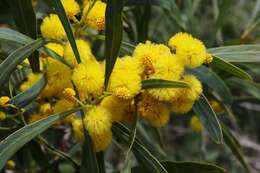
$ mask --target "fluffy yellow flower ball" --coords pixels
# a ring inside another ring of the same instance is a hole
[[[184,63],[184,65],[191,68],[195,68],[200,66],[201,65],[205,62],[210,62],[209,58],[211,57],[207,54],[206,48],[203,43],[199,40],[195,38],[193,38],[190,34],[181,32],[176,34],[172,37],[170,39],[168,43],[168,44],[171,48],[175,49],[176,53],[176,54],[180,60]]]
[[[126,100],[131,99],[139,93],[141,89],[141,79],[140,72],[141,74],[140,65],[136,59],[131,57],[122,57],[124,58],[119,58],[116,63],[112,73],[110,79],[108,86],[108,91],[112,92],[114,95],[121,99]]]
[[[170,113],[168,106],[163,102],[161,102],[155,99],[148,94],[147,93],[143,93],[141,101],[138,104],[138,111],[139,115],[145,119],[153,126],[157,128],[161,127],[167,123],[169,121]]]
[[[63,6],[67,16],[69,17],[67,18],[71,18],[69,19],[73,18],[73,16],[77,15],[79,13],[80,9],[79,5],[78,4],[75,0],[61,0],[61,2]]]
[[[73,119],[72,122],[72,127],[74,135],[75,138],[78,142],[83,143],[85,138],[84,135],[84,131],[82,121],[81,119]]]
[[[183,82],[187,82],[185,83],[189,84],[190,88],[182,88],[181,91],[181,97],[186,99],[193,100],[197,100],[201,94],[202,92],[203,91],[201,82],[194,76],[192,75],[184,75],[183,78]]]
[[[1,96],[0,99],[0,107],[4,107],[8,106],[8,104],[10,100],[11,99],[7,96]]]
[[[124,101],[115,96],[108,96],[103,99],[100,105],[101,106],[105,108],[111,112],[112,116],[112,118],[111,118],[114,123],[114,121],[116,122],[123,121],[125,120],[127,122],[131,121],[131,117],[133,117],[133,114],[134,110],[133,105],[131,101]]]
[[[45,45],[46,47],[50,49],[56,53],[61,56],[63,56],[64,52],[64,48],[61,44],[53,43],[49,43]]]
[[[111,142],[112,138],[112,133],[111,128],[112,124],[111,119],[111,113],[106,109],[100,106],[96,107],[95,107],[89,110],[86,114],[84,121],[85,126],[88,131],[91,138],[94,144],[95,150],[96,152],[101,151],[106,149]]]
[[[199,119],[195,114],[194,117],[193,115],[190,121],[190,125],[192,129],[194,132],[198,132],[198,133],[203,131],[204,130],[204,126],[203,125]]]
[[[171,103],[172,104],[171,109],[171,111],[175,113],[179,113],[181,114],[189,112],[191,110],[194,103],[194,100],[182,99],[180,98],[176,100]]]
[[[223,108],[219,102],[215,100],[211,100],[210,103],[211,106],[214,111],[214,112],[219,113],[223,111]]]
[[[62,100],[58,100],[54,106],[53,109],[54,113],[57,113],[67,111],[73,109],[76,105],[76,104],[65,99],[60,99]],[[65,123],[67,122],[70,122],[72,119],[74,114],[72,114],[68,116],[63,120],[61,121]]]
[[[48,38],[60,40],[61,39],[66,39],[66,34],[61,22],[58,16],[59,15],[53,14],[49,14],[51,15],[44,18],[40,28],[41,32],[43,37]]]
[[[6,114],[4,112],[0,111],[0,121],[4,121],[6,118]]]
[[[104,87],[104,71],[102,68],[101,64],[100,64],[95,60],[90,60],[86,62],[79,64],[74,70],[72,77],[72,79],[79,93],[81,100],[92,99],[94,96],[94,98],[102,94]]]
[[[93,7],[90,10],[90,2],[88,1],[86,1],[83,11],[83,17],[84,15],[85,22],[89,27],[101,31],[99,30],[104,30],[105,26],[105,19],[106,3],[104,3],[100,1],[96,1]]]
[[[170,54],[169,55],[161,57],[154,63],[154,67],[155,71],[153,75],[152,73],[149,78],[150,79],[161,79],[166,80],[175,81],[180,79],[182,74],[183,74],[184,69],[183,65],[178,62],[176,57],[174,55]],[[176,99],[179,95],[179,91],[181,91],[177,88],[157,88],[155,89],[149,89],[148,92],[155,98],[161,101],[170,101]]]
[[[133,56],[138,59],[143,66],[143,72],[144,77],[151,74],[155,73],[154,64],[160,57],[164,57],[164,55],[167,55],[171,54],[170,49],[166,46],[162,44],[155,44],[150,41],[146,41],[145,43],[139,43],[136,47],[134,51]]]
[[[93,55],[90,48],[89,44],[85,41],[81,39],[77,39],[79,40],[76,40],[76,44],[80,55],[81,60],[83,63],[91,59],[94,59]],[[69,42],[65,45],[64,52],[64,57],[67,62],[72,66],[74,67],[77,66],[77,62],[72,48],[71,47],[70,43]]]
[[[6,168],[9,169],[14,169],[16,166],[15,162],[12,160],[8,160],[8,162],[6,164]]]

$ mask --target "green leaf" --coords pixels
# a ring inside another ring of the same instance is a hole
[[[207,130],[210,136],[213,141],[219,144],[222,143],[223,139],[223,136],[220,124],[218,119],[215,113],[211,107],[207,99],[204,95],[201,95],[200,99],[196,101],[193,107],[193,110],[195,113],[199,118],[202,123]]]
[[[250,168],[248,164],[246,162],[242,152],[241,147],[238,142],[236,138],[232,135],[228,128],[223,124],[222,123],[223,138],[225,142],[225,143],[229,148],[232,152],[233,154],[245,169],[248,173],[250,173]]]
[[[96,152],[95,154],[93,143],[90,136],[89,135],[87,131],[85,131],[85,139],[84,143],[82,147],[83,149],[82,162],[80,168],[80,173],[84,173],[88,172],[93,173],[99,173],[99,168],[96,156]]]
[[[161,163],[169,173],[226,173],[225,169],[222,168],[213,164],[208,163],[204,162],[185,161],[164,161],[166,162],[161,162]],[[148,173],[140,167],[135,167],[132,169],[132,173]]]
[[[136,158],[142,165],[145,169],[151,173],[167,173],[167,171],[165,169],[157,159],[141,144],[137,138],[135,138],[135,141],[134,141],[132,150]],[[116,138],[118,140],[123,142],[124,144],[129,145],[130,145],[131,141],[129,140],[130,130],[121,124],[117,124],[119,123],[115,124],[114,124],[112,128],[113,134]]]
[[[5,165],[6,162],[21,148],[27,143],[40,134],[46,130],[51,126],[60,120],[73,113],[78,111],[83,108],[76,108],[69,111],[54,114],[43,119],[35,122],[31,124],[27,125],[20,129],[16,131],[9,136],[0,143],[0,170],[2,170]]]
[[[52,0],[52,3],[55,9],[55,10],[58,14],[59,18],[61,21],[65,31],[67,35],[67,37],[69,41],[75,56],[77,63],[79,63],[81,62],[80,55],[78,51],[77,47],[72,30],[71,26],[67,17],[64,9],[62,4],[60,0]]]
[[[223,102],[224,103],[228,104],[232,104],[233,98],[232,100],[232,95],[230,90],[226,85],[224,81],[214,72],[210,69],[206,67],[203,66],[199,68],[192,70],[194,69],[189,70],[192,74],[196,75],[202,82],[209,86],[213,91],[217,93],[217,94]]]
[[[179,81],[173,81],[158,79],[151,79],[149,80],[143,80],[142,83],[142,88],[145,89],[162,88],[186,88],[190,86],[187,83]]]
[[[37,24],[36,17],[36,16],[33,9],[31,0],[18,0],[20,1],[14,0],[8,0],[9,5],[11,8],[15,23],[19,31],[29,36],[34,39],[38,38],[37,37],[37,27],[36,22]],[[29,60],[31,67],[34,72],[38,72],[40,71],[39,58],[39,54],[36,52],[34,52],[29,58]]]
[[[25,91],[20,93],[12,98],[10,102],[20,108],[22,108],[29,104],[33,100],[39,95],[45,86],[47,81],[46,76],[44,73],[40,80],[35,83],[32,87]]]
[[[252,78],[248,73],[234,65],[216,56],[214,56],[213,64],[218,68],[237,77],[248,80],[252,80]]]
[[[5,28],[0,28],[0,40],[2,40],[10,42],[9,44],[12,44],[12,42],[16,43],[19,43],[21,46],[30,42],[34,40],[33,39],[23,34],[11,29]],[[65,60],[65,59],[56,53],[52,50],[46,47],[44,47],[37,50],[53,58],[70,67],[71,67]]]
[[[30,55],[36,50],[41,47],[46,43],[44,39],[41,38],[31,42],[21,47],[9,55],[0,65],[0,72],[1,70],[0,79],[0,87],[5,83],[12,72],[13,72],[17,65],[21,63],[24,59]]]
[[[260,84],[258,83],[253,82],[249,81],[242,80],[237,78],[231,78],[227,80],[227,84],[232,88],[236,88],[249,94],[258,99],[260,99]]]
[[[111,74],[119,52],[123,34],[123,33],[122,12],[124,4],[124,0],[108,0],[107,3],[105,21],[106,21],[105,28],[105,37],[106,35],[105,42],[105,56],[106,60],[105,75],[105,88],[107,87],[109,80]]]
[[[244,45],[228,46],[213,48],[208,49],[208,52],[214,56],[219,57],[228,62],[260,62],[260,45],[254,44],[250,44],[248,45]]]

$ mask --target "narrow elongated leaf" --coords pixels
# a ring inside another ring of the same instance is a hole
[[[252,80],[252,78],[248,73],[234,65],[216,56],[214,56],[214,60],[213,63],[216,67],[220,69],[237,77],[248,80]]]
[[[207,130],[212,140],[217,143],[222,143],[223,139],[223,136],[220,124],[219,125],[219,121],[215,113],[211,107],[207,99],[203,94],[198,101],[196,101],[193,107],[193,110],[195,113],[199,118],[204,126]]]
[[[33,9],[31,0],[8,0],[9,6],[11,7],[12,13],[14,17],[16,26],[17,26],[18,30],[34,39],[38,38],[37,37],[37,34],[36,17]],[[29,60],[31,67],[34,72],[38,72],[40,71],[39,58],[39,54],[36,52],[34,52],[29,58]]]
[[[204,83],[210,87],[213,91],[217,93],[217,94],[223,102],[223,103],[230,104],[232,103],[232,95],[230,90],[226,85],[224,81],[214,72],[210,69],[206,67],[202,66],[202,67],[195,69],[190,70],[191,73],[195,75]]]
[[[79,51],[78,51],[71,26],[67,17],[64,9],[62,4],[60,0],[53,0],[52,3],[55,9],[55,10],[58,14],[59,18],[61,21],[65,31],[67,35],[67,37],[70,43],[72,49],[74,53],[75,57],[77,61],[77,63],[80,63],[81,61]]]
[[[164,161],[166,162],[161,162],[161,163],[169,173],[226,173],[225,169],[222,168],[213,164],[208,163],[204,162],[186,161]],[[132,173],[147,173],[140,167],[135,167],[132,169]]]
[[[32,87],[25,91],[20,93],[14,97],[12,98],[10,102],[20,108],[22,108],[29,104],[33,100],[39,95],[45,86],[46,84],[46,75],[44,74],[40,80],[35,83]]]
[[[167,173],[166,169],[165,169],[157,159],[141,144],[137,138],[135,138],[135,139],[132,150],[136,158],[149,173]],[[130,145],[130,142],[129,137],[130,133],[129,129],[128,129],[121,124],[114,124],[112,128],[113,134],[118,140],[123,142],[125,144]]]
[[[144,89],[161,88],[186,88],[190,86],[187,83],[179,81],[171,81],[159,79],[151,79],[149,80],[143,80],[142,83],[142,88]]]
[[[250,44],[248,45],[244,45],[228,46],[213,48],[208,49],[208,52],[212,54],[214,56],[219,57],[228,62],[260,62],[260,45],[254,44]]]
[[[124,2],[123,0],[117,1],[119,0],[108,0],[107,2],[106,13],[105,22],[106,20],[105,29],[105,37],[106,35],[105,42],[105,56],[106,60],[105,75],[105,88],[107,87],[109,79],[111,74],[119,52],[123,34],[122,13]]]
[[[21,46],[30,42],[34,40],[33,39],[29,37],[14,30],[6,28],[0,28],[0,40],[2,40],[10,42],[19,43],[20,45]],[[52,50],[46,47],[42,47],[37,50],[53,58],[70,67],[70,66],[65,60],[65,59]]]
[[[41,47],[46,43],[44,39],[38,39],[36,40],[31,42],[21,47],[8,56],[0,65],[0,72],[1,70],[0,77],[0,87],[5,83],[10,75],[14,70],[17,65],[21,63],[24,59],[30,55],[36,50]]]
[[[46,130],[55,123],[60,120],[73,113],[78,111],[83,108],[76,108],[69,111],[64,112],[55,114],[47,117],[41,120],[37,121],[22,128],[13,133],[5,139],[0,143],[0,170],[2,170],[5,165],[6,162],[21,148],[27,143],[34,138]]]
[[[229,130],[224,124],[222,124],[223,138],[225,142],[225,143],[229,148],[232,152],[233,154],[245,169],[248,173],[250,173],[250,168],[246,161],[245,160],[245,159],[242,152],[241,147],[236,139]]]
[[[227,80],[227,84],[232,88],[236,88],[249,94],[256,98],[260,99],[260,85],[259,83],[255,83],[250,81],[247,81],[236,78],[232,78]]]
[[[88,172],[93,173],[99,173],[99,169],[98,164],[96,157],[96,154],[94,150],[93,143],[87,131],[85,131],[85,139],[83,147],[83,157],[82,162],[80,168],[80,173],[84,173]]]

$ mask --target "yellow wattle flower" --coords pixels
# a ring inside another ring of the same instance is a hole
[[[81,39],[77,39],[76,42],[77,47],[80,55],[80,60],[81,58],[82,63],[86,62],[91,59],[94,59],[94,57],[91,51],[91,49],[88,42],[85,41]],[[71,66],[76,67],[77,65],[76,57],[75,56],[72,48],[69,42],[66,43],[64,50],[64,58]]]
[[[168,107],[165,103],[155,99],[153,97],[146,93],[144,93],[141,100],[138,104],[138,111],[139,115],[145,119],[153,126],[157,128],[159,128],[168,123],[170,115],[170,112]]]
[[[67,18],[71,18],[69,19],[73,18],[73,16],[77,15],[79,13],[80,9],[79,5],[78,4],[75,0],[61,0],[61,2],[63,6],[67,16],[69,17]]]
[[[56,43],[49,43],[45,45],[46,47],[50,49],[56,53],[61,56],[63,56],[64,52],[64,48],[63,45]]]
[[[102,101],[100,105],[101,106],[107,109],[111,113],[112,117],[111,116],[112,122],[118,122],[123,121],[128,122],[130,121],[131,123],[131,117],[133,117],[133,114],[134,110],[132,102],[127,100],[127,101],[122,100],[115,96],[106,96]]]
[[[1,96],[0,99],[0,107],[7,107],[10,100],[11,99],[7,96]]]
[[[201,82],[193,75],[184,75],[183,78],[183,82],[187,82],[185,83],[189,84],[190,88],[182,88],[181,91],[181,95],[180,97],[191,100],[197,100],[201,94],[202,92],[203,91]]]
[[[194,117],[193,115],[190,121],[190,125],[192,129],[194,132],[198,132],[198,133],[203,131],[204,130],[204,126],[203,125],[199,119],[195,114]]]
[[[171,37],[168,43],[169,46],[176,51],[176,54],[178,58],[182,61],[184,65],[190,68],[194,68],[198,67],[204,63],[205,62],[210,62],[210,61],[206,48],[203,43],[199,40],[195,38],[194,38],[189,34],[180,32]]]
[[[53,108],[54,113],[57,113],[67,111],[72,109],[77,105],[73,102],[69,101],[65,99],[60,99],[62,100],[58,100],[55,104]],[[75,114],[71,114],[69,115],[64,119],[61,121],[63,123],[70,122]]]
[[[74,119],[70,122],[72,122],[72,127],[75,139],[80,143],[83,143],[85,138],[84,135],[84,131],[82,121],[81,119]]]
[[[86,25],[93,29],[99,30],[104,30],[105,26],[105,19],[106,3],[100,1],[96,1],[93,7],[90,10],[90,1],[85,1],[84,6],[83,12],[83,16],[85,20]]]
[[[4,121],[6,118],[6,114],[4,112],[0,111],[0,121]]]
[[[8,160],[8,162],[6,164],[6,168],[9,169],[14,169],[16,166],[15,162],[12,160]]]
[[[76,94],[75,90],[71,88],[65,88],[62,93],[64,98],[69,101],[72,102],[76,101],[75,100],[74,98]]]
[[[49,14],[51,15],[44,18],[42,23],[40,27],[41,33],[43,37],[48,38],[60,40],[68,38],[66,36],[66,35],[65,31],[59,18],[58,15],[54,14]]]
[[[95,60],[90,60],[86,62],[79,64],[74,70],[72,77],[72,79],[79,93],[81,100],[91,99],[101,95],[103,91],[104,87],[104,71],[102,68],[101,64],[100,64]]]
[[[219,113],[223,111],[223,108],[219,102],[215,100],[211,100],[210,103],[211,106],[214,111],[214,112]]]
[[[94,107],[87,112],[85,117],[84,122],[86,128],[94,144],[94,147],[96,152],[101,151],[106,149],[111,142],[112,138],[112,134],[111,127],[112,126],[111,117],[112,116],[110,112],[106,109],[101,106],[97,106],[99,107]]]
[[[135,96],[140,92],[141,88],[141,79],[140,72],[141,74],[140,65],[136,59],[131,57],[124,57],[122,58],[118,58],[118,59],[115,65],[109,81],[108,87],[108,91],[112,92],[114,95],[121,99],[126,100],[132,99]]]
[[[192,109],[194,102],[194,100],[184,99],[178,98],[180,99],[174,100],[171,104],[171,111],[175,113],[183,114],[188,112]]]

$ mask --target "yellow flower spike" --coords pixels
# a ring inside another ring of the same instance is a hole
[[[6,164],[6,168],[9,169],[14,169],[16,166],[15,162],[12,160],[8,160],[8,162]]]
[[[127,57],[119,58],[116,63],[112,73],[110,79],[108,86],[108,91],[112,92],[113,94],[119,98],[124,100],[128,100],[134,98],[141,90],[141,76],[140,76],[142,69],[141,71],[140,65],[136,59],[128,56]]]
[[[73,120],[72,121],[72,126],[75,139],[80,143],[83,143],[85,138],[84,135],[84,131],[82,121],[81,119],[75,119]]]
[[[94,107],[87,112],[87,116],[85,117],[84,122],[85,126],[88,131],[91,138],[94,144],[95,151],[98,152],[106,149],[111,142],[112,138],[112,133],[111,128],[112,124],[111,119],[112,116],[110,112],[106,109],[101,106],[97,106],[99,107]]]
[[[196,132],[200,133],[201,132],[204,130],[204,126],[203,125],[199,119],[195,114],[194,117],[193,115],[190,121],[190,125],[193,131]]]
[[[105,19],[106,3],[100,1],[96,1],[94,5],[90,10],[90,3],[91,2],[87,1],[83,4],[85,4],[83,11],[83,18],[85,21],[86,25],[93,29],[100,30],[98,31],[104,30],[105,26]]]
[[[93,97],[95,98],[101,95],[103,91],[104,87],[104,71],[102,68],[101,64],[100,64],[95,60],[90,60],[85,63],[82,63],[77,66],[74,70],[72,77],[72,79],[79,93],[81,100],[91,99]]]
[[[0,121],[4,121],[6,118],[6,114],[4,112],[0,111]]]
[[[71,19],[72,18],[79,13],[80,9],[79,5],[78,4],[75,0],[61,0],[61,2],[63,6],[67,16]]]
[[[132,112],[133,114],[133,106],[131,102],[132,101],[126,101],[122,100],[115,96],[106,96],[102,101],[100,105],[101,106],[105,108],[111,112],[112,116],[112,121],[115,122],[123,121],[125,120],[127,122],[131,122],[131,117],[133,117]]]
[[[75,101],[74,97],[76,94],[75,90],[71,88],[65,88],[62,93],[63,95],[66,100],[74,102]]]
[[[0,99],[0,107],[7,107],[10,100],[11,99],[7,96],[1,96]]]
[[[81,39],[77,39],[76,42],[77,46],[80,56],[82,63],[89,61],[87,60],[93,59],[94,61],[94,57],[91,51],[91,49],[89,43]],[[69,42],[66,43],[64,50],[64,57],[67,62],[72,66],[75,67],[77,66],[77,62],[72,48]]]
[[[146,93],[144,93],[141,100],[138,104],[138,111],[139,115],[145,119],[153,126],[157,128],[161,127],[166,124],[169,120],[170,114],[168,106],[163,102],[161,102],[153,98],[153,97]]]
[[[199,40],[195,38],[194,38],[189,34],[180,32],[171,37],[168,43],[169,46],[176,51],[176,54],[180,60],[184,63],[184,65],[190,68],[194,68],[198,67],[207,61],[208,53],[207,55],[206,48],[203,43]]]
[[[42,23],[40,27],[41,32],[43,37],[48,38],[55,39],[59,40],[66,39],[66,34],[61,22],[58,16],[59,15],[53,14],[49,14],[51,15],[44,18]]]

